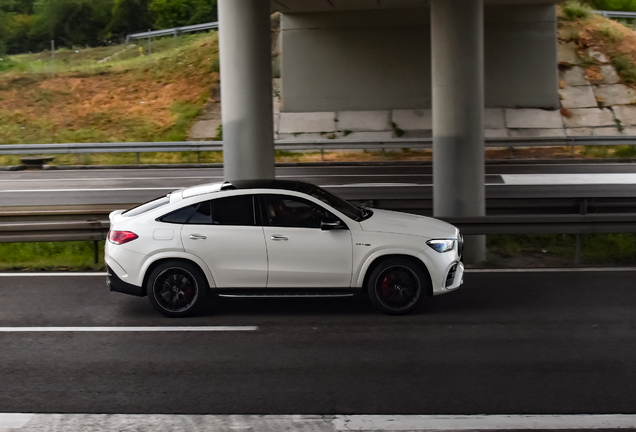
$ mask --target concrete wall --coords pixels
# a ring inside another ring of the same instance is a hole
[[[407,109],[431,108],[431,94],[430,10],[421,9],[402,9],[286,14],[282,18],[282,112]],[[531,107],[558,108],[556,48],[556,19],[554,5],[531,6],[488,6],[485,12],[485,56],[486,106],[491,107]]]

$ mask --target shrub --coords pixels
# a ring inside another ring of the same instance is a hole
[[[562,6],[562,10],[563,18],[573,21],[576,20],[588,18],[593,10],[588,5],[581,2],[577,0],[569,0]]]
[[[625,82],[632,83],[636,83],[636,66],[629,55],[624,53],[618,53],[612,57],[612,63],[618,74]]]

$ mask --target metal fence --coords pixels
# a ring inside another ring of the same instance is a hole
[[[202,151],[223,151],[223,141],[184,141],[182,142],[130,142],[108,143],[69,143],[47,144],[10,144],[0,145],[0,155],[54,154],[111,153],[115,152],[124,153]],[[349,140],[345,139],[297,140],[275,140],[275,150],[309,151],[357,149],[428,149],[432,148],[432,138],[397,138],[386,140]],[[636,136],[587,136],[581,137],[490,138],[485,140],[485,147],[490,148],[545,147],[603,146],[612,145],[636,145]]]
[[[519,215],[491,216],[460,218],[441,218],[456,226],[466,235],[495,234],[579,234],[602,233],[636,233],[636,214],[595,214],[593,215]],[[0,243],[7,242],[73,241],[82,240],[105,240],[110,225],[108,220],[101,218],[86,220],[54,220],[47,222],[6,222],[0,223]]]
[[[193,25],[160,30],[143,32],[138,33],[130,34],[126,36],[126,44],[128,44],[131,39],[143,39],[164,36],[168,36],[172,35],[176,37],[181,33],[201,31],[213,29],[218,29],[218,21],[216,22],[212,22],[200,24]]]
[[[614,11],[601,11],[595,10],[594,13],[610,18],[632,18],[630,19],[636,18],[636,12]]]

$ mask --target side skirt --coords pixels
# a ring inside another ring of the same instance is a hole
[[[361,289],[349,288],[214,288],[209,291],[221,297],[248,297],[253,298],[257,297],[262,298],[318,298],[341,297],[351,297],[357,294],[361,293]]]

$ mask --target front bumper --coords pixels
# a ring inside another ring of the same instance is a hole
[[[459,261],[452,265],[447,274],[446,281],[444,289],[448,291],[453,290],[457,288],[463,284],[463,280],[464,266],[462,261]]]
[[[121,280],[111,268],[107,265],[107,284],[111,291],[113,291],[132,295],[142,297],[146,295],[146,291],[141,287],[136,286],[125,282]]]

